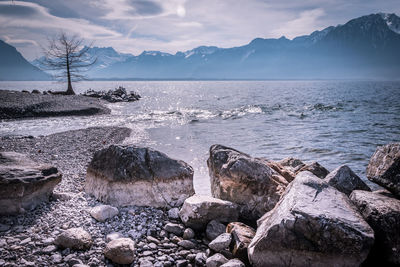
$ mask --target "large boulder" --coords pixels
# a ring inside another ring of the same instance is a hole
[[[267,165],[266,161],[262,159],[253,158],[248,155],[231,148],[226,147],[219,145],[213,145],[210,149],[210,155],[207,162],[211,180],[211,190],[213,197],[231,201],[239,205],[240,209],[240,216],[248,220],[254,220],[259,218],[266,212],[272,209],[276,205],[288,184],[287,180]]]
[[[227,225],[226,231],[232,235],[231,251],[234,257],[241,259],[243,262],[248,263],[248,247],[255,235],[255,230],[251,227],[240,222],[232,222]]]
[[[208,196],[195,195],[187,199],[186,199],[180,211],[180,217],[182,221],[186,226],[191,228],[195,230],[201,230],[205,229],[207,225],[211,220],[215,220],[226,223],[238,220],[238,206],[232,202],[226,201]]]
[[[400,200],[383,195],[378,193],[355,190],[350,196],[351,201],[355,204],[365,219],[375,232],[375,243],[368,258],[368,262],[372,266],[393,264],[400,265]]]
[[[371,191],[371,189],[346,165],[342,165],[337,168],[326,176],[324,180],[326,182],[330,185],[334,187],[338,190],[346,194],[346,195],[350,195],[353,190],[360,190]]]
[[[400,197],[400,143],[395,143],[382,146],[378,146],[375,152],[371,158],[368,166],[366,172],[368,179],[384,187],[390,191],[398,197]]]
[[[256,234],[248,248],[248,254],[250,262],[254,266],[358,266],[365,260],[374,242],[374,232],[350,201],[348,197],[309,172],[301,172],[288,187],[281,199],[274,209],[264,215],[258,222],[258,228]]]
[[[99,200],[110,204],[114,206],[123,206],[134,205],[143,206],[162,207],[181,206],[184,200],[194,194],[193,181],[193,171],[192,167],[182,161],[169,158],[167,155],[153,149],[134,146],[112,145],[109,147],[96,152],[88,167],[85,188],[86,192]]]
[[[48,201],[56,185],[61,182],[62,175],[55,167],[45,164],[41,164],[33,161],[23,154],[12,152],[0,152],[0,215],[11,214],[22,212],[26,210],[31,210],[44,201]]]

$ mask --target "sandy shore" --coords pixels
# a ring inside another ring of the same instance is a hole
[[[109,109],[103,105],[107,102],[94,98],[77,95],[65,96],[67,95],[47,95],[13,91],[5,90],[0,90],[0,119],[12,119],[32,117],[68,116],[73,115],[88,115],[105,114],[110,113],[110,109]]]

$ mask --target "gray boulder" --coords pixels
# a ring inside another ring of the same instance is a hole
[[[375,152],[371,158],[368,166],[366,172],[368,179],[384,187],[390,191],[398,197],[400,197],[400,143],[395,143],[382,146],[378,146]]]
[[[226,229],[229,234],[230,232],[232,236],[231,251],[234,257],[238,258],[247,264],[249,263],[248,256],[248,248],[251,242],[255,235],[255,230],[251,227],[243,223],[239,222],[232,222],[227,225]]]
[[[238,209],[237,205],[231,202],[207,196],[195,195],[191,197],[186,199],[180,211],[180,217],[182,221],[186,226],[191,228],[195,230],[203,230],[211,220],[217,220],[221,222],[225,222],[236,221],[238,217]]]
[[[240,216],[249,220],[254,220],[259,218],[266,212],[270,210],[276,205],[288,184],[287,180],[267,165],[266,160],[253,158],[248,155],[233,149],[219,145],[213,145],[210,149],[210,155],[207,162],[211,179],[211,190],[213,197],[231,201],[239,205],[240,209]]]
[[[104,253],[105,257],[109,259],[113,262],[119,264],[130,264],[134,261],[135,257],[135,245],[134,241],[128,238],[121,238],[113,240],[107,244],[105,250],[104,248]]]
[[[256,234],[249,246],[248,253],[250,263],[254,266],[307,266],[311,265],[318,266],[359,266],[366,258],[374,242],[374,232],[350,201],[348,197],[309,172],[300,172],[289,186],[275,208],[266,214],[259,220]]]
[[[216,220],[212,220],[207,224],[206,231],[206,235],[209,240],[213,240],[221,234],[226,232],[226,226],[223,224]]]
[[[182,236],[185,229],[182,225],[177,224],[173,223],[168,223],[164,226],[164,230],[170,233],[172,233],[178,236]]]
[[[229,249],[230,245],[232,241],[232,237],[230,233],[223,233],[213,240],[208,244],[209,248],[217,252],[220,252],[224,250]]]
[[[342,165],[331,172],[325,177],[324,181],[338,190],[346,194],[346,195],[350,195],[353,190],[360,190],[371,191],[371,189],[346,165]]]
[[[350,196],[351,201],[355,204],[369,225],[371,226],[375,233],[375,244],[368,257],[368,261],[371,266],[394,264],[392,265],[400,265],[400,200],[383,195],[378,193],[355,190]]]
[[[303,171],[308,171],[315,175],[316,176],[322,179],[326,177],[329,173],[329,171],[317,162],[313,162],[310,164],[308,164],[302,167],[296,174],[297,174]]]
[[[64,231],[59,235],[57,237],[54,242],[56,245],[62,248],[69,248],[77,250],[85,250],[89,249],[92,245],[93,242],[90,234],[82,228],[71,228],[69,229]]]
[[[99,200],[110,204],[114,206],[126,206],[130,205],[160,207],[170,207],[182,205],[184,200],[194,194],[193,183],[193,168],[184,162],[172,159],[166,155],[150,148],[145,148],[134,146],[111,145],[109,147],[96,152],[88,167],[85,188],[86,192]]]
[[[90,210],[90,215],[98,221],[103,222],[115,216],[119,213],[118,209],[109,205],[98,205]]]
[[[206,263],[206,267],[218,267],[228,262],[228,259],[226,257],[219,253],[217,253],[212,256],[208,258],[207,257]]]
[[[14,152],[0,152],[0,215],[13,214],[23,212],[26,210],[31,210],[44,201],[49,201],[49,198],[52,194],[54,187],[61,182],[62,175],[55,167],[48,165],[35,162],[28,158],[26,155]]]

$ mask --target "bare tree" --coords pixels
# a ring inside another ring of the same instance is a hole
[[[72,87],[72,82],[76,81],[84,80],[88,78],[81,73],[87,71],[89,67],[96,63],[97,59],[92,57],[87,53],[91,46],[91,45],[81,48],[84,40],[76,35],[70,37],[63,32],[52,39],[49,39],[48,47],[44,51],[45,56],[42,64],[48,69],[54,71],[54,77],[59,80],[68,82],[68,87],[65,94],[74,95],[75,93]]]

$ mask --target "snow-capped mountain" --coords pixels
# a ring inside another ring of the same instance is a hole
[[[400,18],[394,14],[377,13],[353,19],[342,25],[332,26],[313,32],[309,35],[297,37],[291,40],[284,37],[273,39],[256,38],[248,44],[239,47],[227,48],[220,48],[213,46],[201,46],[188,51],[171,54],[158,51],[145,51],[137,56],[119,53],[112,48],[90,48],[90,53],[98,57],[98,64],[88,73],[91,78],[105,78],[179,79],[254,79],[339,78],[393,78],[398,79],[400,75]]]

